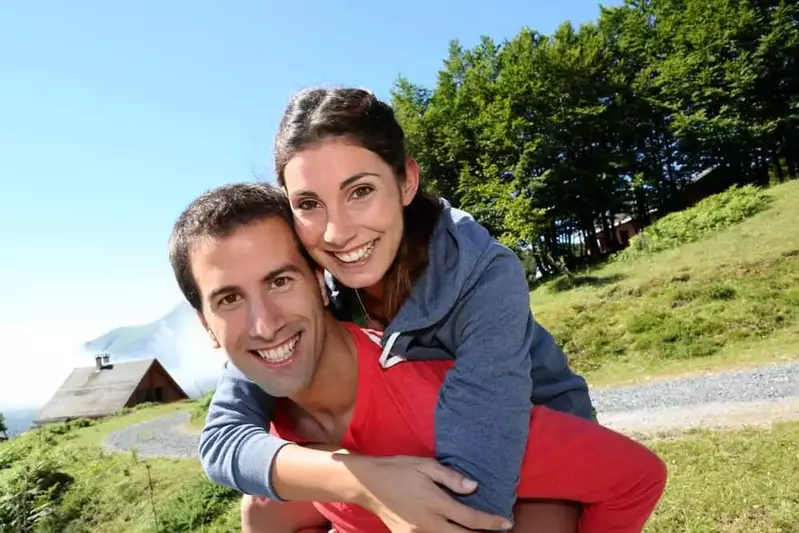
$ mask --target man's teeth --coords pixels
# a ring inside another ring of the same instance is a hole
[[[375,247],[375,241],[371,241],[371,242],[355,250],[345,253],[334,253],[335,257],[341,261],[347,263],[357,262],[366,258],[371,254]]]
[[[287,360],[292,356],[297,343],[299,339],[299,333],[290,340],[274,348],[266,350],[257,350],[256,352],[265,360],[272,363],[279,363]]]

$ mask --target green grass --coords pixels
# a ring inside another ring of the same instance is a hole
[[[695,239],[689,235],[662,245],[658,253],[641,249],[599,268],[548,283],[531,294],[536,316],[564,345],[574,364],[595,385],[638,380],[664,375],[799,358],[799,181],[766,190],[769,205],[747,211],[741,219],[734,208],[701,227]],[[108,434],[129,425],[184,409],[191,413],[191,428],[201,425],[208,398],[162,406],[145,406],[99,423],[75,422],[34,431],[0,444],[0,531],[160,533],[191,532],[219,533],[239,530],[239,494],[210,484],[197,460],[142,459],[135,453],[108,453],[101,445]],[[670,466],[670,483],[647,532],[735,533],[740,532],[799,532],[799,423],[782,423],[770,429],[747,429],[727,432],[707,431],[656,439],[649,442]],[[18,528],[10,522],[20,518],[37,520],[35,529]],[[674,220],[702,220],[698,212]],[[746,206],[751,204],[739,198],[725,206]],[[672,220],[672,234],[686,235]],[[760,192],[741,190],[734,194],[756,194]]]
[[[9,484],[19,490],[26,467],[32,479],[44,480],[42,486],[56,487],[53,499],[33,494],[29,508],[43,508],[35,532],[77,533],[81,532],[160,533],[194,532],[219,533],[239,530],[239,496],[234,492],[214,485],[206,480],[196,460],[143,460],[134,453],[107,453],[101,447],[102,438],[112,429],[165,414],[166,408],[145,409],[84,428],[49,431],[42,437],[34,431],[0,445],[0,454],[17,453],[14,465],[0,469],[0,531],[17,531],[5,522],[4,508],[19,509],[19,493],[8,490]],[[799,459],[799,423],[791,422],[764,428],[729,431],[694,431],[681,436],[662,436],[647,442],[667,463],[670,473],[668,488],[645,532],[650,533],[688,532],[692,533],[799,532]],[[150,501],[150,478],[154,487]],[[52,501],[49,507],[40,504]]]
[[[56,425],[29,432],[0,445],[0,531],[17,531],[8,522],[11,516],[18,516],[23,501],[28,503],[24,510],[29,511],[48,501],[48,494],[32,492],[35,480],[59,479],[62,486],[57,490],[49,507],[45,505],[35,532],[132,532],[235,531],[239,529],[237,510],[240,496],[236,492],[216,486],[206,479],[198,460],[141,459],[135,452],[113,454],[103,449],[102,442],[111,432],[142,421],[166,415],[180,409],[192,410],[198,402],[182,402],[175,404],[145,407],[86,427],[69,424]],[[156,516],[159,524],[157,531],[155,525]],[[152,480],[152,499],[149,491]]]
[[[723,192],[704,199],[692,208],[668,214],[664,217],[631,239],[628,248],[618,255],[618,259],[625,260],[677,247],[686,243],[696,241],[745,220],[767,208],[771,199],[764,191],[750,185],[741,188],[734,186]]]
[[[213,397],[213,392],[206,394],[199,399],[197,401],[190,411],[190,420],[189,427],[196,431],[200,431],[204,425],[210,404]]]
[[[736,216],[716,217],[716,225],[704,224],[697,232],[700,236],[691,242],[654,253],[640,252],[609,262],[605,266],[550,282],[531,292],[531,303],[537,319],[548,328],[563,346],[573,366],[587,377],[593,386],[648,379],[654,376],[799,358],[799,223],[799,182],[791,182],[762,192],[748,187],[731,192],[738,197],[751,194],[755,201],[737,200],[726,205],[742,205],[745,221]],[[718,207],[719,202],[710,201],[695,207],[694,212],[677,220],[695,221],[703,217],[702,210]],[[674,219],[667,222],[672,235],[686,235],[689,229],[676,229]],[[710,230],[721,226],[720,217],[727,221],[727,228]]]
[[[748,429],[733,431],[703,431],[693,432],[678,439],[664,439],[649,444],[662,457],[669,467],[669,481],[663,498],[645,532],[650,533],[672,533],[677,532],[700,533],[799,533],[799,423],[782,423],[768,429]]]

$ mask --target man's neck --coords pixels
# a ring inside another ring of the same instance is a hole
[[[315,418],[337,417],[348,414],[355,404],[358,382],[358,357],[354,341],[348,329],[329,313],[325,313],[326,333],[323,350],[310,385],[300,393],[290,398],[291,401]]]

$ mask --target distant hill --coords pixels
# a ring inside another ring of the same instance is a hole
[[[214,389],[222,368],[223,354],[212,349],[209,341],[194,312],[188,304],[180,304],[163,317],[148,324],[118,327],[99,337],[83,344],[86,357],[81,359],[80,367],[93,364],[93,354],[109,352],[112,361],[121,362],[156,357],[190,397],[195,398]],[[5,416],[10,430],[16,434],[28,428],[41,405],[17,410],[0,406]]]
[[[201,326],[193,309],[187,303],[182,303],[160,319],[144,325],[120,327],[84,344],[84,350],[93,354],[106,352],[111,354],[112,361],[126,361],[155,356],[191,397],[197,397],[213,389],[220,373],[223,360],[223,354],[212,349],[206,333]]]
[[[27,430],[35,416],[37,409],[9,409],[2,411],[10,438]]]

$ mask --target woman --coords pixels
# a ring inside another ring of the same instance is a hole
[[[533,320],[524,272],[518,259],[467,214],[421,192],[417,162],[405,155],[404,135],[390,107],[366,91],[355,89],[318,90],[299,92],[287,108],[276,139],[275,158],[278,181],[289,197],[298,236],[311,257],[330,274],[331,295],[342,320],[360,314],[369,326],[384,329],[382,361],[385,367],[405,359],[454,359],[454,366],[445,379],[435,417],[436,455],[439,463],[476,481],[480,489],[456,496],[469,507],[504,517],[512,516],[518,477],[527,440],[531,402],[591,419],[592,409],[585,381],[570,370],[565,357],[549,333]],[[270,418],[269,399],[251,382],[229,376],[221,378],[201,439],[200,452],[205,470],[213,480],[246,493],[278,498],[271,483],[276,464],[299,451],[265,432]],[[386,475],[383,484],[369,489],[391,503],[391,508],[419,512],[426,502],[414,501],[414,487],[394,482],[398,477]],[[571,507],[540,504],[540,509],[563,514],[573,532],[578,517]],[[527,503],[523,515],[535,517],[536,503]],[[231,398],[243,398],[250,416],[241,417],[242,403]],[[249,503],[244,514],[262,509]]]

